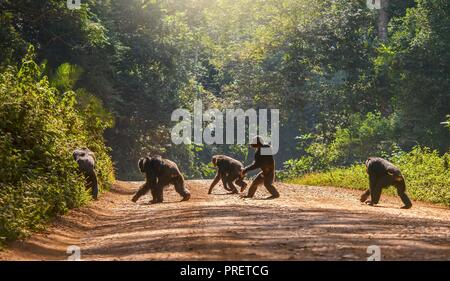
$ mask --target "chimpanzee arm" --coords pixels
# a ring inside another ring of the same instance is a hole
[[[364,203],[365,202],[366,202],[370,195],[370,188],[368,189],[362,194],[360,198],[360,202]]]
[[[148,191],[153,190],[156,186],[157,182],[157,178],[155,174],[153,172],[149,172],[148,174],[147,172],[147,177],[146,181],[140,188],[137,193],[133,196],[132,200],[133,202],[137,202],[138,199],[144,195],[148,193]]]
[[[365,201],[364,199],[365,202],[370,194],[371,200],[368,202],[369,204],[374,203],[378,203],[379,198],[381,194],[381,187],[378,186],[378,181],[376,175],[373,174],[373,172],[369,172],[369,188],[361,197],[361,203],[365,196]],[[375,202],[374,202],[374,198],[377,201]],[[378,199],[375,198],[379,197],[378,198]]]
[[[227,180],[227,175],[222,175],[221,180],[222,178],[222,183],[225,190],[230,191],[232,191],[232,189],[229,185],[228,181]]]
[[[152,168],[151,170],[147,171],[146,176],[146,182],[150,188],[155,188],[157,185],[157,178],[158,180],[156,173],[155,173]]]
[[[150,189],[150,187],[146,181],[139,189],[137,193],[133,196],[132,200],[133,202],[137,202],[141,196],[145,195]]]
[[[209,194],[211,194],[212,190],[214,187],[219,181],[221,177],[220,176],[219,170],[210,186],[208,193]]]
[[[226,179],[227,176],[230,172],[230,166],[228,165],[223,165],[223,164],[219,166],[218,173],[219,174],[222,181],[223,186],[225,190],[230,191],[232,191],[231,190],[228,186]]]
[[[145,159],[146,158],[140,158],[138,162],[138,166],[141,173],[145,173],[144,165]]]
[[[245,174],[249,171],[254,170],[260,168],[261,165],[256,161],[255,160],[252,164],[244,168],[243,173],[244,174]]]

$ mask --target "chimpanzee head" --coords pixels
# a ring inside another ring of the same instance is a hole
[[[146,168],[150,162],[151,158],[147,156],[147,157],[140,158],[138,162],[138,166],[141,173],[145,173],[146,172]]]
[[[76,148],[73,153],[73,157],[76,162],[79,158],[88,157],[86,156],[91,156],[94,160],[95,162],[95,155],[89,148],[85,147],[80,147],[82,148]]]
[[[162,157],[158,155],[152,156],[149,155],[147,156],[139,159],[138,164],[139,170],[143,173],[159,173],[161,168],[161,166],[163,163],[163,159]]]
[[[251,145],[250,143],[251,147],[252,147],[256,149],[261,147],[264,146],[264,141],[262,137],[260,136],[255,136],[252,140]]]
[[[73,152],[73,157],[76,162],[80,157],[84,157],[86,154],[85,148],[76,148]]]
[[[211,161],[214,167],[218,166],[217,165],[217,155],[216,155],[214,156],[213,156]]]

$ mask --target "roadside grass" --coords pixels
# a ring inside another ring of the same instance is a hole
[[[422,201],[450,206],[450,171],[449,166],[450,160],[450,156],[449,152],[440,157],[438,151],[431,151],[430,149],[418,147],[408,153],[394,157],[391,161],[400,168],[405,178],[407,187],[407,192],[413,200]],[[304,185],[330,186],[363,190],[368,188],[368,178],[363,164],[358,164],[345,168],[337,168],[322,172],[309,173],[302,176],[286,180],[285,182]],[[396,194],[395,188],[388,188],[385,192],[394,195]]]

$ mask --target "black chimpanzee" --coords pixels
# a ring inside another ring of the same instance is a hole
[[[376,157],[369,157],[365,163],[367,172],[369,176],[369,189],[364,192],[361,196],[360,201],[365,202],[370,205],[373,205],[378,203],[381,195],[382,189],[392,185],[396,187],[399,196],[405,205],[401,209],[408,209],[412,207],[412,204],[406,193],[406,187],[404,178],[398,168],[388,161],[384,159]],[[366,201],[370,195],[371,199],[372,200]]]
[[[244,168],[243,164],[239,161],[227,156],[223,155],[214,155],[212,158],[212,162],[214,166],[218,167],[217,173],[209,189],[208,194],[211,194],[214,187],[218,182],[221,178],[224,188],[228,191],[230,191],[233,193],[238,193],[238,191],[233,183],[234,182],[241,187],[241,192],[245,189],[247,185],[243,180],[243,176],[241,176],[242,171]]]
[[[163,202],[163,188],[171,184],[175,186],[175,190],[183,197],[182,201],[186,201],[190,199],[190,193],[185,186],[185,182],[183,176],[175,163],[167,159],[164,159],[160,156],[156,156],[152,157],[148,156],[139,160],[138,165],[141,172],[146,174],[146,181],[137,192],[132,199],[133,202],[137,202],[137,200],[151,190],[152,197],[151,203],[159,203]]]
[[[246,198],[252,198],[256,192],[258,186],[263,183],[266,188],[270,193],[272,195],[267,199],[274,199],[280,196],[273,184],[275,177],[275,164],[274,160],[273,155],[261,155],[261,148],[270,148],[270,145],[264,144],[262,137],[256,136],[251,145],[256,150],[254,158],[254,162],[243,170],[242,175],[244,175],[249,171],[257,169],[261,169],[262,170],[256,177],[253,181],[250,187]]]
[[[85,176],[87,183],[86,187],[91,188],[91,192],[94,199],[97,200],[98,194],[98,184],[97,177],[95,171],[95,161],[96,161],[94,153],[90,149],[83,147],[85,148],[78,148],[74,150],[73,155],[74,160],[77,162],[80,172]]]

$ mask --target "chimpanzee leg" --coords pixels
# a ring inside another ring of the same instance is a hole
[[[143,184],[138,191],[133,197],[132,200],[133,202],[137,202],[138,199],[142,196],[146,194],[151,188],[151,187],[147,182]]]
[[[405,205],[401,208],[404,209],[408,209],[412,207],[412,203],[406,193],[406,187],[404,181],[400,182],[395,185],[399,196],[404,204]]]
[[[368,189],[362,194],[360,198],[360,202],[364,202],[362,203],[366,202],[370,195],[370,188]]]
[[[240,176],[240,169],[232,169],[228,175],[227,176],[226,181],[228,186],[234,194],[239,193],[234,183]]]
[[[373,175],[369,174],[369,188],[368,193],[370,194],[371,200],[367,201],[365,200],[367,204],[371,205],[376,204],[372,202],[375,196],[375,199],[378,195],[378,201],[381,194],[381,189],[378,193],[377,190],[378,187],[377,187],[379,179],[377,181],[377,179],[376,175],[372,174]],[[361,201],[363,198],[363,196],[361,196]]]
[[[379,200],[381,196],[382,188],[377,185],[377,186],[370,191],[371,196],[371,200],[367,202],[370,205],[378,204]]]
[[[264,181],[264,179],[263,172],[260,172],[253,181],[249,189],[248,194],[244,197],[248,198],[252,198],[256,192],[258,186],[261,185]]]
[[[171,182],[175,187],[176,192],[180,194],[183,198],[182,201],[188,201],[190,198],[190,193],[188,189],[186,188],[184,180],[182,176],[178,176],[174,178],[173,177]]]
[[[233,182],[236,179],[234,175],[230,174],[229,174],[226,179],[226,182],[228,186],[231,190],[233,194],[237,194],[238,192],[238,191],[235,186]]]
[[[247,186],[247,185],[243,180],[243,178],[245,177],[241,176],[241,168],[236,168],[230,173],[229,178],[230,176],[229,180],[232,181],[240,187],[241,187],[241,192],[243,192]]]
[[[222,175],[222,182],[223,186],[226,191],[232,191],[232,189],[229,185],[228,187],[227,179],[227,175],[223,174],[225,175]]]
[[[269,192],[270,192],[271,196],[270,198],[273,199],[278,198],[280,195],[278,191],[276,189],[273,184],[275,176],[275,172],[272,170],[264,175],[264,185]]]

